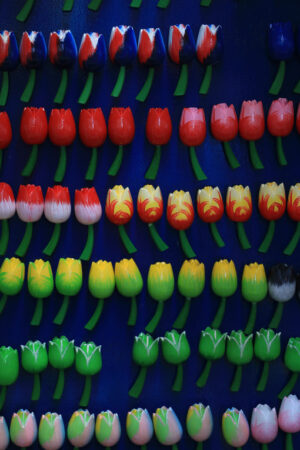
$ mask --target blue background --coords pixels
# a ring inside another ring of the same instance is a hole
[[[156,306],[144,289],[139,299],[139,315],[136,327],[130,330],[126,325],[130,303],[116,293],[107,302],[98,327],[91,333],[83,329],[96,305],[95,300],[88,295],[87,284],[89,264],[84,263],[84,285],[79,296],[73,299],[65,324],[61,328],[53,326],[52,321],[61,304],[60,294],[55,293],[45,303],[44,318],[40,328],[34,329],[29,326],[35,305],[25,286],[19,297],[10,299],[0,320],[0,345],[20,346],[30,339],[50,340],[54,336],[64,334],[79,344],[84,340],[92,340],[103,346],[103,368],[100,374],[94,377],[90,411],[97,413],[108,408],[119,413],[123,430],[119,449],[135,448],[126,438],[125,419],[127,411],[134,407],[147,407],[150,413],[162,405],[173,406],[183,424],[189,405],[199,401],[212,406],[216,429],[205,448],[227,448],[221,436],[221,416],[227,407],[243,408],[250,421],[252,408],[260,402],[279,407],[277,395],[290,376],[281,359],[272,364],[267,391],[258,394],[255,389],[263,365],[255,359],[246,367],[240,392],[233,394],[228,390],[235,370],[225,358],[214,365],[206,388],[199,391],[195,383],[206,362],[199,357],[197,349],[200,332],[211,322],[220,301],[211,293],[209,280],[213,262],[221,258],[231,258],[235,261],[240,280],[244,264],[255,261],[263,262],[268,270],[272,264],[280,262],[293,263],[299,271],[298,250],[290,258],[281,254],[296,226],[286,215],[278,222],[273,246],[267,255],[258,254],[257,249],[266,231],[267,224],[257,213],[257,197],[260,183],[270,181],[284,182],[287,189],[299,180],[299,137],[295,130],[284,141],[289,166],[283,168],[278,166],[275,154],[275,141],[267,132],[257,145],[266,170],[258,172],[251,168],[247,151],[247,143],[238,138],[231,144],[242,166],[234,172],[226,164],[221,145],[209,135],[198,152],[200,162],[208,177],[205,183],[196,182],[189,165],[187,149],[179,142],[178,125],[182,108],[192,106],[204,107],[208,124],[212,105],[221,102],[233,103],[238,113],[243,99],[262,99],[267,112],[272,99],[268,92],[278,66],[267,57],[266,32],[269,22],[299,19],[299,2],[275,0],[213,0],[211,8],[200,8],[200,0],[172,0],[168,10],[158,10],[155,1],[144,0],[140,10],[129,9],[129,0],[104,0],[98,14],[87,10],[87,0],[76,0],[72,13],[62,13],[62,0],[38,0],[27,23],[22,25],[14,19],[24,1],[11,0],[0,4],[0,28],[14,30],[19,43],[23,30],[42,30],[47,40],[50,31],[61,28],[71,28],[79,47],[83,32],[96,31],[103,33],[108,45],[111,27],[118,24],[134,25],[137,37],[140,28],[161,26],[166,45],[169,25],[180,23],[190,23],[196,39],[201,23],[214,23],[223,25],[225,50],[223,62],[214,68],[211,90],[205,98],[197,95],[204,71],[196,59],[189,67],[189,86],[185,97],[174,99],[173,95],[180,68],[168,60],[156,72],[152,91],[145,105],[137,103],[134,98],[144,82],[147,70],[136,63],[128,69],[123,93],[117,101],[110,96],[119,68],[109,63],[96,79],[89,107],[101,106],[107,119],[112,105],[131,106],[136,120],[136,134],[133,144],[126,148],[123,166],[116,179],[109,178],[107,172],[117,149],[107,140],[101,149],[95,185],[104,207],[107,189],[115,184],[129,185],[135,202],[140,187],[145,184],[144,175],[152,157],[153,149],[145,139],[145,124],[149,107],[168,107],[174,124],[172,139],[164,150],[157,182],[161,187],[166,205],[168,193],[176,189],[190,190],[195,204],[197,189],[206,184],[219,185],[225,199],[227,186],[238,183],[249,184],[253,195],[254,213],[245,227],[253,249],[244,251],[240,248],[233,223],[224,216],[218,227],[227,245],[222,250],[216,247],[205,224],[196,217],[188,235],[199,259],[205,263],[207,276],[206,288],[200,299],[194,301],[186,330],[193,353],[184,368],[184,387],[181,393],[173,393],[171,387],[176,369],[165,363],[161,355],[156,365],[149,370],[145,388],[139,400],[130,399],[127,393],[139,371],[130,358],[134,336],[141,332],[152,316]],[[48,140],[40,149],[37,169],[30,179],[22,179],[21,173],[29,154],[29,148],[22,142],[18,131],[23,105],[19,100],[27,80],[28,72],[20,66],[11,76],[11,86],[7,109],[12,120],[13,142],[5,152],[1,179],[11,184],[16,195],[19,184],[29,182],[41,185],[44,193],[52,186],[59,151]],[[72,369],[66,375],[66,387],[62,401],[56,404],[52,398],[58,372],[50,367],[42,375],[42,391],[40,400],[36,405],[30,402],[33,377],[21,370],[17,383],[9,389],[4,414],[9,419],[12,413],[22,407],[34,410],[38,419],[48,410],[62,413],[66,424],[72,412],[77,408],[85,380]],[[168,226],[165,216],[158,225],[159,231],[171,248],[163,254],[159,253],[150,239],[147,228],[135,214],[127,229],[138,249],[135,258],[145,280],[150,263],[164,260],[172,263],[176,277],[184,258],[179,245],[177,232]],[[117,229],[104,216],[96,227],[96,236],[93,260],[104,259],[115,261],[127,256],[119,238]],[[64,225],[60,244],[51,262],[55,271],[59,257],[79,257],[88,231],[73,217]],[[63,184],[69,187],[73,198],[74,189],[85,186],[84,176],[91,153],[77,139],[68,152],[68,170]],[[36,89],[30,105],[45,107],[49,116],[61,73],[48,62],[37,76]],[[235,296],[228,300],[222,330],[229,331],[245,327],[250,307],[242,298],[239,289]],[[300,304],[294,299],[286,305],[281,325],[283,350],[289,337],[299,335]],[[64,106],[71,107],[77,122],[80,108],[77,102],[86,76],[77,66],[70,72],[70,82]],[[35,225],[32,244],[25,263],[42,256],[42,250],[48,241],[53,225],[43,219]],[[160,336],[170,329],[184,301],[176,291],[166,305],[163,318],[155,335]],[[296,56],[287,65],[287,75],[281,95],[298,102],[291,92],[300,75],[300,60]],[[11,235],[7,256],[12,256],[22,237],[25,226],[16,216],[10,221]],[[275,306],[269,298],[258,306],[257,329],[268,325]],[[194,444],[185,434],[179,448],[194,449]],[[283,448],[283,435],[281,431],[272,449]],[[258,449],[258,444],[250,440],[245,449]],[[155,449],[160,447],[154,438],[149,447]],[[296,449],[300,444],[300,435],[294,439]],[[97,447],[95,441],[89,448]],[[299,394],[299,382],[295,392]]]

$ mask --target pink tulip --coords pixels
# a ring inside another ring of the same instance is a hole
[[[296,395],[289,395],[288,397],[284,397],[281,404],[278,416],[278,422],[279,426],[284,432],[289,433],[295,433],[300,431],[300,401]]]
[[[276,437],[278,433],[278,423],[276,410],[275,408],[271,409],[268,405],[264,404],[264,405],[259,404],[253,409],[251,421],[251,432],[254,439],[258,442],[262,444],[267,444],[272,442]]]

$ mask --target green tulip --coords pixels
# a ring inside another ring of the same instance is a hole
[[[8,296],[14,296],[18,294],[21,290],[23,286],[25,274],[25,266],[23,262],[18,258],[5,258],[0,269],[0,290],[3,295],[0,301],[0,314],[1,314],[6,304]]]
[[[264,265],[256,263],[246,264],[244,267],[241,286],[242,294],[245,300],[251,303],[251,309],[248,321],[245,329],[245,333],[249,334],[253,331],[256,319],[257,303],[262,301],[266,296],[268,292],[268,285]]]
[[[113,447],[119,442],[121,435],[121,428],[119,419],[118,414],[112,412],[108,410],[109,411],[103,411],[99,413],[96,420],[95,431],[95,435],[98,442],[103,446],[107,448]]]
[[[188,434],[191,438],[198,443],[197,450],[201,450],[203,447],[203,442],[207,440],[211,436],[213,429],[213,419],[211,411],[210,406],[205,406],[201,403],[190,406],[186,418],[186,426]]]
[[[38,433],[39,443],[42,448],[46,450],[56,450],[61,449],[63,445],[65,440],[65,429],[63,419],[60,414],[47,412],[46,414],[42,415],[39,425]]]
[[[214,319],[211,326],[214,328],[218,329],[222,322],[224,316],[226,304],[226,298],[230,297],[236,292],[237,288],[237,277],[235,265],[233,261],[229,261],[226,259],[215,262],[212,270],[211,279],[211,287],[215,295],[222,298],[218,309]]]
[[[0,384],[2,387],[0,397],[0,411],[3,407],[5,402],[7,386],[12,385],[17,380],[19,373],[19,359],[17,350],[10,347],[1,346],[0,349]]]
[[[37,425],[34,413],[27,410],[20,409],[18,412],[13,414],[10,425],[10,434],[11,440],[17,447],[21,447],[24,449],[32,446],[37,438]]]
[[[85,385],[82,396],[80,401],[80,405],[85,407],[88,405],[91,393],[92,376],[100,372],[102,368],[101,346],[96,346],[94,342],[87,343],[83,342],[79,347],[75,347],[75,366],[78,373],[86,377],[85,381]]]
[[[165,360],[170,364],[177,365],[177,372],[175,380],[172,387],[173,390],[178,392],[181,391],[183,382],[183,363],[189,358],[190,354],[190,347],[186,335],[185,331],[180,334],[175,330],[170,331],[172,332],[166,332],[164,337],[161,338],[162,344],[162,352]]]
[[[63,393],[64,387],[64,371],[72,366],[74,362],[75,358],[74,340],[70,341],[64,336],[60,338],[56,337],[53,340],[49,341],[49,364],[59,371],[58,379],[53,397],[56,400],[60,399]]]
[[[271,329],[261,329],[258,332],[257,330],[254,345],[254,350],[255,356],[259,359],[264,362],[263,370],[259,382],[257,386],[257,391],[264,391],[267,383],[269,372],[269,362],[276,360],[280,356],[281,348],[280,337],[281,333],[276,333]]]
[[[239,391],[240,386],[242,377],[242,366],[250,363],[253,357],[253,334],[246,336],[243,331],[239,330],[240,331],[232,331],[230,335],[227,336],[227,345],[226,352],[228,360],[233,364],[237,365],[236,371],[231,387],[231,391],[235,392]]]
[[[298,379],[300,371],[300,337],[292,338],[294,337],[290,338],[286,347],[285,352],[284,361],[287,368],[292,372],[292,376],[280,393],[278,397],[281,399],[288,396],[292,391]]]
[[[73,413],[69,421],[67,428],[67,436],[70,443],[74,446],[74,450],[88,445],[91,441],[93,437],[95,428],[95,418],[94,414],[90,414],[88,410],[79,409]]]
[[[31,400],[35,401],[39,400],[40,396],[40,373],[46,369],[48,364],[48,356],[46,347],[46,343],[41,343],[38,339],[36,342],[28,341],[25,345],[21,345],[21,360],[23,368],[28,372],[34,375],[34,382]]]
[[[44,261],[40,259],[33,262],[29,262],[27,278],[28,282],[28,289],[31,296],[38,299],[34,314],[31,323],[32,326],[39,326],[42,318],[43,310],[43,299],[48,297],[52,294],[54,287],[54,283],[52,269],[49,261]]]

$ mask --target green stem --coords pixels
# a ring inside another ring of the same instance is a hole
[[[0,94],[0,106],[5,106],[7,101],[9,88],[9,75],[7,71],[4,71],[2,75],[2,80]]]
[[[131,303],[130,312],[127,324],[129,325],[127,326],[135,326],[137,318],[137,305],[136,298],[135,296],[131,298]]]
[[[140,450],[147,450],[147,445],[145,444],[140,446]]]
[[[142,0],[132,0],[130,6],[130,7],[135,8],[139,8],[141,6],[142,2]]]
[[[69,305],[69,296],[64,296],[64,298],[61,306],[54,320],[53,321],[54,324],[58,325],[62,325],[62,324],[64,321]]]
[[[135,398],[139,398],[143,389],[146,378],[147,372],[147,367],[141,367],[137,378],[136,379],[133,385],[129,391],[129,396]]]
[[[154,67],[150,67],[148,71],[148,74],[145,82],[142,88],[138,94],[137,93],[136,100],[137,100],[141,102],[144,102],[147,98],[150,92],[153,82],[154,77],[155,69]],[[133,3],[138,4],[139,2],[139,5],[142,3],[142,0],[132,0],[132,2],[130,6],[133,7],[138,8],[139,6],[133,6]]]
[[[182,64],[181,66],[179,79],[178,80],[176,88],[174,92],[174,96],[181,96],[185,95],[187,89],[188,81],[188,65],[186,64]]]
[[[4,309],[7,302],[7,298],[8,298],[6,294],[3,294],[0,301],[0,315],[1,315]]]
[[[130,239],[128,235],[124,226],[125,225],[119,225],[118,228],[121,239],[124,246],[129,254],[133,254],[134,253],[138,251]]]
[[[87,407],[89,403],[91,393],[92,381],[92,377],[89,375],[85,377],[85,384],[84,388],[79,404],[82,407]]]
[[[268,450],[268,444],[264,443],[262,444],[261,445],[261,450]]]
[[[93,251],[94,245],[94,226],[95,225],[91,224],[89,225],[88,226],[88,235],[85,246],[80,256],[80,259],[84,261],[89,261],[91,257]]]
[[[226,298],[221,298],[219,306],[217,312],[211,325],[212,328],[219,329],[223,319],[226,307]]]
[[[156,179],[160,163],[161,155],[161,146],[159,145],[157,145],[154,152],[154,156],[153,157],[150,165],[145,175],[145,178],[150,180],[154,180]]]
[[[285,68],[286,64],[285,61],[280,61],[277,73],[272,85],[269,91],[269,94],[276,95],[278,95],[280,91],[284,80],[285,74]]]
[[[74,4],[74,0],[65,0],[63,7],[63,11],[65,12],[69,12],[72,11],[73,6]]]
[[[211,360],[207,360],[203,371],[202,372],[196,383],[196,385],[200,388],[202,388],[206,386],[207,382],[211,369],[212,365],[212,361]]]
[[[25,22],[28,18],[31,11],[34,5],[35,1],[36,0],[27,0],[23,7],[18,14],[16,18],[17,20],[21,22]]]
[[[43,312],[43,300],[44,299],[40,298],[38,299],[37,300],[36,305],[33,317],[31,322],[31,326],[39,326],[42,318]]]
[[[20,100],[25,103],[27,103],[31,100],[32,96],[36,81],[36,69],[31,69],[29,75],[28,81],[24,90],[21,96]]]
[[[5,403],[7,390],[7,386],[3,386],[1,387],[0,398],[0,411],[1,411]]]
[[[51,256],[55,250],[58,244],[60,238],[61,230],[61,224],[59,223],[55,223],[52,235],[50,240],[46,247],[44,248],[43,253],[48,256]]]
[[[256,146],[255,141],[249,141],[249,146],[250,160],[254,169],[259,170],[264,169],[264,166],[259,156]]]
[[[242,366],[237,366],[235,372],[234,378],[232,383],[230,389],[232,392],[238,392],[240,388],[242,377]]]
[[[255,325],[257,312],[257,304],[253,302],[252,301],[251,306],[250,313],[248,319],[244,332],[246,334],[251,334],[253,331]]]
[[[172,387],[172,390],[176,392],[181,392],[183,383],[183,366],[184,365],[180,364],[178,365],[177,366],[176,375],[175,380]]]
[[[58,183],[62,182],[63,179],[65,175],[67,163],[67,155],[66,148],[65,146],[61,146],[60,149],[60,154],[59,161],[54,177],[54,181]]]
[[[3,219],[5,220],[2,220],[2,226],[0,242],[0,256],[5,255],[7,248],[9,240],[9,224],[7,219]]]
[[[177,444],[173,444],[172,447],[172,449],[170,450],[178,450],[178,448]]]
[[[25,167],[24,168],[22,172],[22,176],[29,177],[27,176],[31,176],[34,169],[36,165],[38,156],[38,145],[34,144],[32,147],[30,155]]]
[[[198,442],[196,446],[196,450],[203,450],[203,442],[201,441],[202,442]]]
[[[263,241],[259,248],[259,252],[264,253],[266,253],[268,250],[272,242],[274,236],[275,228],[275,221],[271,220],[270,222],[269,220],[268,228],[267,232]]]
[[[300,94],[300,80],[299,80],[295,87],[293,92],[297,94]]]
[[[125,79],[126,72],[126,68],[125,66],[121,66],[119,72],[117,80],[113,90],[111,94],[112,97],[118,98],[120,95],[123,88],[124,83]]]
[[[164,302],[158,302],[155,313],[151,320],[147,325],[145,328],[145,330],[149,333],[153,333],[157,327],[161,319],[163,313],[164,307]]]
[[[33,223],[31,222],[27,222],[26,225],[26,229],[22,240],[17,249],[15,253],[18,257],[24,257],[28,250],[32,237],[33,227]]]
[[[150,232],[151,237],[159,250],[162,251],[164,251],[168,249],[169,248],[167,244],[163,241],[158,232],[156,228],[154,223],[148,223],[148,227]]]
[[[299,373],[295,373],[297,372],[293,373],[288,382],[279,394],[278,397],[278,398],[282,400],[285,397],[289,395],[292,391],[298,379],[299,375]]]
[[[277,329],[280,323],[282,316],[283,312],[284,304],[283,302],[277,302],[277,305],[274,313],[268,328]]]
[[[286,248],[285,248],[283,253],[286,255],[292,255],[298,244],[300,237],[300,222],[297,222],[297,224],[296,229],[292,238]]]
[[[191,246],[184,230],[179,230],[179,237],[182,249],[185,255],[188,259],[195,258],[196,256],[196,255]]]
[[[91,0],[91,1],[88,5],[88,9],[92,10],[93,11],[98,11],[101,5],[102,1],[103,0]]]
[[[221,248],[225,246],[225,244],[218,231],[216,223],[210,223],[210,230],[214,240],[218,246],[219,247]]]
[[[257,386],[256,389],[257,391],[262,392],[265,390],[268,379],[269,373],[269,362],[265,361],[263,367],[262,373]]]
[[[116,176],[121,166],[123,158],[123,145],[119,145],[117,154],[108,172],[108,175],[112,176]]]
[[[200,5],[206,7],[210,6],[211,5],[211,1],[213,0],[201,0],[201,1]]]
[[[189,315],[191,304],[191,300],[190,298],[186,298],[183,306],[177,318],[173,324],[173,328],[179,329],[180,330],[184,328],[188,317]]]
[[[251,248],[251,244],[250,244],[248,239],[246,233],[243,222],[237,222],[237,232],[238,236],[242,249],[246,250]]]
[[[203,181],[207,179],[207,177],[203,171],[198,161],[196,154],[195,147],[191,146],[190,148],[189,146],[190,159],[193,171],[194,171],[195,176],[198,181]]]
[[[40,397],[40,389],[41,391],[40,382],[40,374],[38,373],[34,373],[34,380],[32,393],[31,400],[34,401],[38,401]]]
[[[89,72],[87,78],[84,88],[78,100],[78,103],[84,105],[87,103],[90,97],[92,91],[94,79],[94,72]]]
[[[294,450],[293,441],[293,437],[291,433],[286,433],[285,446],[285,450]]]
[[[66,69],[62,69],[61,81],[60,82],[54,101],[54,103],[58,104],[62,104],[64,102],[65,94],[67,89],[68,83],[68,70]]]
[[[230,167],[233,169],[236,169],[241,166],[240,165],[235,155],[234,154],[229,142],[225,141],[223,143],[224,152]]]
[[[168,7],[170,2],[170,0],[159,0],[158,4],[157,2],[157,7],[164,9]]]
[[[287,160],[286,160],[284,151],[282,142],[282,138],[281,136],[277,136],[276,139],[276,143],[277,157],[278,161],[281,166],[286,166],[287,164]]]
[[[98,322],[100,318],[102,311],[103,311],[104,301],[103,299],[99,299],[97,303],[97,306],[92,316],[88,322],[85,326],[85,329],[91,331],[94,329]]]
[[[98,154],[98,150],[95,146],[93,149],[92,147],[92,153],[87,171],[85,176],[85,180],[89,181],[93,181],[95,176],[96,169],[97,169]]]
[[[59,370],[58,375],[57,381],[53,397],[54,400],[60,400],[62,396],[64,390],[65,378],[64,374],[64,370]]]
[[[212,65],[207,65],[206,67],[205,74],[200,87],[199,94],[207,95],[211,82],[212,76]]]

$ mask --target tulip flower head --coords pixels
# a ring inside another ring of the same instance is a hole
[[[276,303],[277,301],[277,306],[272,319],[269,325],[269,328],[278,328],[282,316],[284,304],[285,303],[293,298],[296,292],[296,274],[293,268],[293,266],[289,266],[285,264],[279,264],[271,267],[268,279],[268,283],[269,295]]]
[[[162,353],[165,360],[167,363],[177,366],[177,370],[176,375],[174,382],[172,386],[172,390],[178,392],[182,391],[183,379],[183,363],[189,358],[190,354],[190,348],[189,343],[186,336],[186,332],[184,331],[180,334],[175,330],[169,331],[171,332],[166,332],[164,337],[161,338],[162,344]]]
[[[237,288],[237,275],[235,265],[233,261],[229,261],[226,259],[215,262],[212,270],[211,279],[211,286],[214,294],[221,298],[221,301],[218,310],[212,323],[212,328],[219,328],[222,322],[224,316],[226,305],[226,298],[230,297],[236,292]]]
[[[222,430],[225,441],[230,445],[236,448],[240,448],[247,443],[250,434],[249,425],[247,419],[242,410],[238,410],[235,408],[230,408],[232,409],[227,409],[222,418]]]
[[[197,442],[203,442],[209,439],[212,433],[213,429],[213,419],[211,411],[210,406],[205,406],[201,403],[193,404],[193,405],[189,407],[186,419],[186,426],[188,434],[191,438],[193,440]]]
[[[0,438],[1,444],[0,449],[2,450],[6,450],[9,445],[10,439],[9,431],[7,425],[7,423],[4,417],[2,416],[0,416]]]
[[[276,139],[276,145],[277,157],[278,161],[281,166],[286,166],[287,162],[284,151],[282,140],[282,138],[288,136],[292,132],[294,124],[294,109],[293,102],[289,101],[285,98],[280,98],[273,101],[270,107],[268,112],[267,123],[268,130]]]
[[[21,345],[21,358],[22,366],[24,370],[34,375],[34,381],[31,399],[33,401],[38,401],[40,397],[40,373],[46,369],[48,365],[48,356],[46,347],[46,343],[43,343],[38,340],[36,341],[28,341],[25,345]]]
[[[233,393],[239,391],[242,378],[242,366],[250,363],[253,357],[253,333],[247,336],[240,330],[238,331],[232,331],[227,337],[227,341],[226,354],[229,361],[237,366],[234,378],[230,388]]]
[[[250,159],[252,166],[256,169],[263,169],[264,166],[260,158],[256,148],[255,141],[260,139],[263,135],[265,130],[265,121],[264,114],[263,105],[261,101],[257,102],[256,100],[249,100],[247,101],[243,101],[240,113],[239,122],[239,130],[240,136],[244,139],[248,141],[249,145],[249,151]]]
[[[216,244],[220,247],[224,247],[225,243],[221,237],[216,224],[222,217],[224,213],[224,205],[221,193],[219,187],[206,186],[203,188],[198,190],[197,195],[197,211],[200,219],[209,224],[211,233]]]
[[[12,442],[17,446],[23,448],[31,447],[34,443],[37,438],[37,432],[38,432],[36,420],[34,413],[27,410],[20,409],[18,412],[13,414],[10,425],[10,437]]]
[[[95,428],[95,418],[94,414],[90,414],[88,410],[79,409],[73,413],[69,421],[67,429],[67,435],[68,439],[72,445],[76,448],[80,448],[88,445],[91,441],[93,437]]]
[[[64,387],[64,371],[72,366],[75,360],[74,340],[69,341],[65,336],[59,337],[61,338],[56,337],[49,341],[49,361],[50,365],[59,371],[59,373],[53,399],[58,400],[60,399],[63,393]]]
[[[12,31],[2,30],[4,31],[0,31],[0,70],[2,73],[2,78],[0,94],[0,105],[1,107],[5,106],[7,101],[9,89],[9,72],[15,70],[19,63],[19,51],[17,41],[15,35]]]
[[[130,441],[134,444],[142,447],[148,444],[152,438],[153,434],[153,424],[150,416],[147,409],[138,408],[132,410],[127,413],[126,426],[127,435]]]
[[[265,269],[263,264],[259,264],[255,262],[248,265],[246,264],[244,267],[242,278],[242,286],[241,284],[242,295],[246,301],[251,302],[251,309],[247,324],[245,330],[245,334],[249,334],[252,333],[255,325],[257,308],[257,303],[261,302],[266,296],[268,291],[268,287]]]
[[[0,409],[1,411],[5,403],[7,387],[15,383],[18,377],[19,373],[19,360],[18,351],[10,347],[0,346],[0,384],[1,388],[0,405]],[[0,445],[1,446],[2,441]]]
[[[14,216],[16,210],[16,206],[14,194],[12,189],[10,185],[4,182],[0,182],[0,217],[2,229],[0,240],[0,254],[1,256],[5,254],[7,249],[9,238],[9,228],[8,219]],[[0,133],[1,131],[1,112],[0,114]]]
[[[300,237],[300,183],[296,183],[296,184],[291,186],[289,192],[287,206],[287,210],[289,217],[293,220],[297,222],[296,229],[293,236],[284,251],[284,255],[292,255],[298,244]]]
[[[290,338],[286,347],[285,352],[284,358],[285,366],[293,373],[289,380],[280,393],[278,397],[282,399],[290,394],[293,390],[299,377],[300,371],[300,338],[299,337],[295,338]]]
[[[263,404],[265,405],[259,404],[254,408],[252,412],[251,423],[251,433],[253,438],[258,442],[262,444],[268,444],[272,442],[276,439],[278,432],[278,425],[276,409],[274,408],[271,409],[269,405]]]
[[[269,366],[270,362],[276,360],[280,356],[281,350],[281,343],[280,341],[281,333],[276,333],[271,329],[260,329],[260,331],[257,331],[255,336],[254,351],[256,357],[264,363],[262,373],[257,386],[256,390],[261,392],[265,390],[268,379],[269,373]]]
[[[33,262],[29,262],[27,278],[28,282],[28,289],[31,296],[37,299],[36,307],[31,323],[32,326],[39,326],[42,318],[43,310],[43,300],[51,295],[53,291],[54,287],[54,283],[52,270],[50,262],[40,259]]]
[[[286,450],[295,448],[293,446],[292,434],[300,432],[300,401],[296,395],[290,395],[283,398],[281,404],[278,415],[278,424],[281,430],[286,433]]]
[[[77,372],[85,377],[85,384],[84,388],[79,404],[84,407],[87,407],[90,399],[92,382],[92,376],[100,372],[102,368],[102,364],[101,345],[97,346],[92,342],[87,343],[83,342],[79,347],[75,347],[75,365]]]
[[[243,249],[247,249],[251,248],[251,244],[249,243],[243,223],[249,220],[252,214],[252,200],[250,191],[249,186],[244,187],[241,185],[236,185],[232,187],[228,187],[226,201],[226,211],[229,218],[237,224],[237,232],[240,243]]]
[[[196,45],[196,50],[197,58],[204,67],[205,65],[205,74],[200,87],[199,94],[207,94],[211,83],[212,71],[212,66],[220,62],[223,56],[224,49],[223,38],[223,34],[221,25],[208,25],[202,24],[200,27]]]
[[[12,138],[12,129],[10,119],[6,111],[1,111],[0,114],[0,170],[2,166],[3,153],[2,151],[10,145]]]
[[[117,413],[113,413],[109,410],[107,411],[103,411],[99,413],[96,420],[95,433],[96,438],[99,443],[104,447],[109,448],[115,446],[119,442],[121,435],[121,427],[118,415]]]
[[[163,406],[163,407],[157,409],[155,413],[153,413],[153,420],[154,430],[156,437],[160,444],[167,446],[173,446],[173,449],[175,450],[177,446],[175,445],[181,440],[183,432],[181,424],[174,410],[170,407]]]
[[[65,440],[65,428],[62,416],[60,414],[47,412],[47,413],[42,415],[39,425],[38,434],[39,443],[43,449],[48,450],[56,450],[60,449],[63,445]]]
[[[8,296],[14,296],[18,294],[21,290],[23,286],[25,274],[25,266],[23,262],[21,262],[19,258],[5,258],[1,266],[0,271],[0,291],[2,295],[0,302],[0,314],[1,314],[6,304]]]

